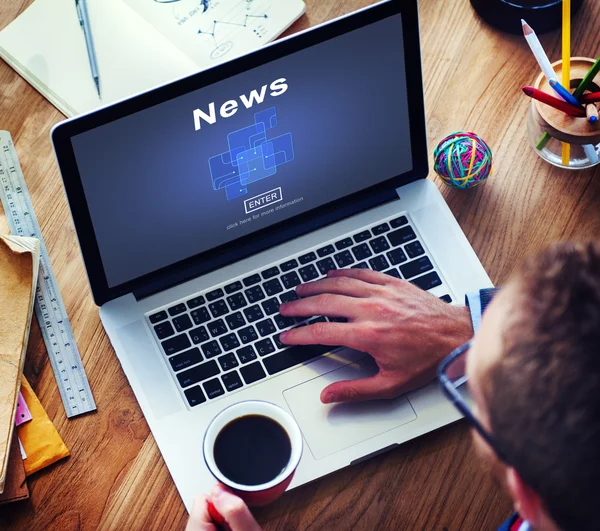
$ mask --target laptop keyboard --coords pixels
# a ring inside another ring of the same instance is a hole
[[[335,348],[320,345],[304,346],[286,346],[279,339],[280,332],[293,328],[328,321],[341,322],[345,319],[317,316],[299,319],[282,316],[279,312],[279,304],[299,299],[294,289],[298,284],[323,278],[329,270],[343,268],[369,268],[397,278],[408,280],[426,291],[443,284],[407,216],[398,216],[347,235],[333,242],[299,254],[240,279],[201,293],[148,314],[147,318],[156,339],[189,406],[194,407],[309,361]],[[444,295],[441,299],[452,303],[450,295]]]

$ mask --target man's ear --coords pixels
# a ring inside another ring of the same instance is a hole
[[[521,517],[529,522],[531,526],[535,527],[539,525],[543,516],[543,504],[541,499],[535,491],[524,482],[516,470],[511,467],[506,467],[506,485],[510,495],[514,503],[515,510],[519,513]]]

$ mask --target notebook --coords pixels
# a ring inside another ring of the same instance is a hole
[[[2,333],[0,337],[0,494],[3,490],[7,471],[10,446],[15,424],[15,414],[18,394],[21,386],[21,377],[29,335],[38,270],[40,247],[39,240],[32,238],[0,236],[0,329]]]
[[[181,77],[192,74],[253,50],[277,37],[305,12],[305,3],[300,0],[87,0],[100,78],[101,94],[99,99],[91,74],[83,32],[80,26],[74,0],[36,0],[16,19],[0,32],[0,56],[64,114],[69,117],[87,112]]]

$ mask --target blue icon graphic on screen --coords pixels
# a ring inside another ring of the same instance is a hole
[[[254,124],[228,134],[228,151],[214,156],[209,159],[209,166],[214,190],[225,188],[227,200],[231,200],[244,195],[248,194],[247,185],[274,175],[278,167],[294,160],[294,151],[292,134],[288,133],[278,136],[267,138],[267,131],[274,129],[279,124],[275,107],[254,114]]]

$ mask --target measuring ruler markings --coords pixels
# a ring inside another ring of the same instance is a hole
[[[96,406],[74,337],[72,330],[47,251],[18,160],[10,134],[5,131],[0,131],[0,197],[12,235],[36,237],[40,240],[41,252],[35,302],[35,311],[66,412],[68,418],[96,410]]]

